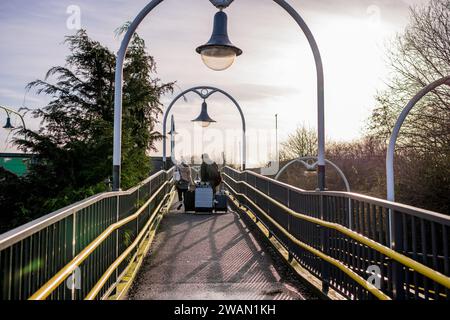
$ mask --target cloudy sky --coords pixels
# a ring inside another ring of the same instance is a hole
[[[245,52],[228,71],[214,72],[205,67],[193,49],[209,40],[212,27],[212,18],[216,10],[207,0],[166,0],[153,11],[139,29],[158,65],[158,76],[164,81],[176,81],[183,90],[200,85],[212,85],[227,91],[239,101],[247,118],[249,133],[249,162],[260,163],[274,150],[274,114],[279,113],[281,141],[300,124],[316,128],[316,84],[314,61],[307,42],[292,19],[271,0],[236,0],[226,11],[229,16],[229,31],[231,40]],[[404,29],[408,22],[409,6],[425,4],[428,0],[289,0],[290,4],[299,10],[315,35],[323,57],[326,81],[326,116],[327,138],[335,140],[351,140],[361,136],[365,121],[374,105],[374,96],[377,90],[383,89],[388,72],[385,62],[386,45],[393,36]],[[87,29],[90,36],[116,51],[120,44],[114,33],[115,29],[136,15],[149,0],[0,0],[0,104],[18,108],[24,105],[33,108],[45,105],[46,99],[30,93],[25,96],[25,87],[28,82],[43,77],[50,67],[63,64],[68,49],[63,45],[64,36],[75,33],[67,27],[68,7],[75,5],[81,9],[81,27]],[[178,131],[182,133],[177,151],[186,155],[203,151],[191,148],[206,145],[205,151],[219,155],[224,147],[229,159],[238,157],[240,118],[232,104],[218,95],[209,101],[211,117],[219,123],[202,133],[189,121],[198,115],[201,101],[191,94],[187,103],[182,101],[174,108]],[[13,150],[7,143],[7,133],[2,130],[0,134],[0,152]],[[30,128],[39,129],[39,121],[26,117]],[[163,102],[167,105],[174,96],[166,96]],[[203,134],[205,144],[197,143]],[[211,136],[220,137],[212,141]]]

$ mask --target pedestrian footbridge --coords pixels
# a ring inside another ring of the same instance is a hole
[[[184,299],[188,300],[225,299],[314,299],[318,297],[355,300],[410,300],[450,300],[450,270],[449,247],[450,218],[444,215],[400,204],[346,192],[307,192],[249,171],[243,172],[225,166],[223,175],[230,206],[229,213],[209,215],[191,215],[178,212],[174,205],[173,170],[159,172],[129,191],[104,193],[68,207],[0,236],[0,300],[47,300]]]

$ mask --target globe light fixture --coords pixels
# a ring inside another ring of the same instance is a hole
[[[13,130],[15,127],[12,125],[11,120],[11,119],[8,115],[7,120],[5,126],[3,128],[7,130]]]
[[[228,18],[224,11],[219,11],[214,18],[214,24],[213,33],[208,43],[197,48],[196,51],[200,54],[205,65],[209,68],[215,71],[222,71],[228,69],[234,62],[237,56],[239,56],[243,53],[242,50],[232,44],[229,38],[227,28]]]
[[[195,119],[191,122],[200,123],[203,128],[205,128],[209,127],[212,123],[216,123],[216,121],[209,117],[207,110],[207,104],[205,100],[202,105],[202,109],[200,115]]]

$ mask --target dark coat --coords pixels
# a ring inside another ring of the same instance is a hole
[[[202,163],[201,168],[201,173],[200,171],[201,177],[201,181],[210,183],[213,188],[215,188],[220,185],[221,181],[221,178],[217,163],[214,163],[210,165],[209,165],[205,163]]]

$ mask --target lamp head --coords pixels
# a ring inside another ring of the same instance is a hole
[[[7,121],[4,127],[3,128],[7,130],[13,130],[15,127],[12,125],[10,116],[8,116],[7,119]]]
[[[202,127],[207,128],[205,127],[209,127],[212,123],[216,123],[216,121],[212,119],[209,115],[207,111],[207,103],[204,101],[202,105],[202,109],[200,115],[195,119],[191,121],[193,122],[200,123]]]
[[[211,3],[216,7],[221,10],[226,8],[235,0],[210,0]]]
[[[219,11],[214,18],[214,27],[212,36],[208,43],[199,47],[196,49],[197,53],[201,54],[203,61],[207,67],[215,71],[220,71],[228,69],[234,62],[236,57],[242,54],[242,50],[232,44],[229,38],[227,28],[228,18],[224,11]]]

